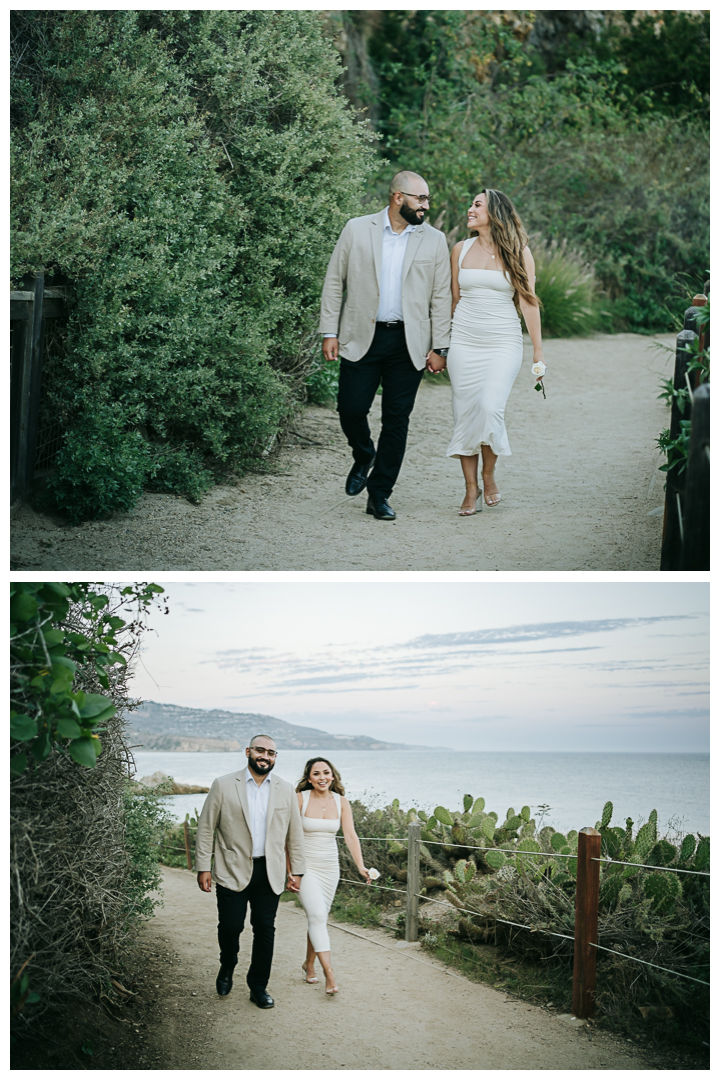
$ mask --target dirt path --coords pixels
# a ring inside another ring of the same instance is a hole
[[[407,945],[383,931],[336,925],[329,930],[340,994],[328,1000],[321,985],[311,986],[301,981],[300,962],[304,954],[306,919],[293,903],[282,903],[278,914],[275,956],[269,989],[276,1001],[275,1009],[262,1012],[250,1002],[242,974],[247,963],[248,941],[243,942],[234,988],[228,998],[218,998],[213,984],[218,970],[215,897],[200,893],[193,875],[185,870],[164,870],[164,903],[144,933],[173,958],[165,986],[158,985],[158,1006],[146,1031],[147,1067],[170,1069],[384,1069],[443,1070],[472,1069],[641,1069],[654,1067],[638,1047],[587,1026],[576,1028],[551,1011],[512,1000],[503,993],[472,982],[446,968],[415,945]]]
[[[365,498],[347,499],[342,492],[351,457],[333,409],[306,409],[289,440],[272,459],[274,475],[249,475],[236,486],[218,486],[196,508],[178,497],[145,494],[132,513],[73,529],[24,507],[13,517],[13,569],[96,571],[205,570],[389,571],[558,570],[658,570],[662,517],[648,515],[663,504],[663,476],[655,441],[669,414],[657,397],[659,380],[671,371],[671,357],[653,347],[658,342],[672,344],[674,338],[622,334],[582,340],[549,340],[546,345],[548,397],[545,401],[531,389],[528,349],[505,414],[514,456],[499,463],[498,477],[503,503],[472,518],[457,517],[463,489],[458,461],[444,457],[452,426],[450,387],[422,385],[411,421],[407,456],[391,503],[399,516],[395,523],[379,522],[365,514]],[[373,431],[378,432],[379,397],[373,409]]]

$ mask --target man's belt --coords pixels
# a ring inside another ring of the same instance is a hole
[[[376,325],[384,328],[399,327],[404,326],[404,320],[393,320],[391,321],[377,321]]]

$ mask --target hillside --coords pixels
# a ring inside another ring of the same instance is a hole
[[[268,735],[285,748],[329,751],[334,749],[376,751],[409,750],[425,750],[429,747],[385,742],[366,736],[333,735],[319,729],[291,724],[280,719],[262,714],[238,713],[215,709],[210,710],[146,701],[128,716],[128,732],[144,749],[185,752],[196,751],[235,751],[245,748],[252,736],[260,733]]]

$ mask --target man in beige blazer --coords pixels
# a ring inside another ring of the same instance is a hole
[[[395,175],[390,186],[389,205],[379,213],[351,219],[340,234],[327,271],[322,296],[320,332],[324,335],[323,352],[326,361],[340,360],[338,409],[341,426],[352,449],[354,463],[346,482],[346,494],[356,496],[368,485],[367,513],[381,520],[394,520],[396,516],[388,501],[401,467],[406,444],[409,419],[425,367],[434,372],[444,369],[450,336],[451,286],[449,255],[445,235],[425,222],[431,201],[426,182],[417,173],[405,171]],[[381,431],[376,447],[373,443],[367,417],[380,384],[382,384]]]
[[[253,933],[252,955],[247,977],[251,1000],[261,1008],[273,1008],[274,1002],[267,990],[272,961],[277,906],[286,881],[286,847],[291,868],[287,873],[288,889],[299,891],[299,879],[305,872],[303,831],[296,795],[291,784],[272,773],[277,755],[274,740],[266,735],[254,736],[246,750],[247,768],[234,771],[215,780],[206,799],[198,824],[196,842],[196,866],[198,886],[205,892],[211,892],[211,880],[215,881],[219,923],[220,969],[216,982],[217,993],[224,997],[230,992],[248,905]],[[212,871],[213,837],[216,841]]]

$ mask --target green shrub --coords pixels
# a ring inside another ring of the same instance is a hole
[[[161,901],[149,895],[160,888],[162,879],[160,867],[161,857],[160,845],[162,838],[173,823],[172,817],[161,801],[162,794],[155,789],[138,795],[133,785],[128,784],[124,792],[123,807],[125,830],[125,844],[130,864],[130,870],[125,883],[126,905],[127,918],[149,917]]]
[[[337,400],[340,363],[326,362],[321,356],[314,361],[306,380],[306,385],[308,401],[313,404],[326,405],[334,404]]]
[[[114,416],[109,408],[101,408],[87,416],[83,427],[68,432],[42,501],[46,501],[66,513],[73,524],[92,518],[105,518],[115,511],[130,511],[140,497],[150,462],[148,447],[138,431],[129,431],[121,419]]]
[[[541,316],[543,333],[551,337],[585,336],[598,329],[602,317],[596,293],[596,286],[593,269],[584,262],[580,256],[568,250],[566,242],[535,245],[530,241],[536,268],[536,292],[542,303]]]
[[[313,11],[93,11],[17,11],[13,26],[14,55],[12,161],[13,278],[44,268],[51,284],[53,272],[61,272],[72,285],[64,353],[55,359],[49,397],[79,452],[88,415],[104,405],[159,447],[154,477],[158,485],[198,496],[210,479],[206,467],[192,479],[196,461],[242,469],[259,460],[296,404],[304,373],[304,346],[310,327],[315,332],[322,277],[337,234],[354,210],[373,161],[370,132],[354,118],[338,89],[339,59]],[[140,466],[123,467],[133,479],[86,498],[75,478],[81,462],[67,463],[56,490],[73,518],[129,507],[138,483]],[[123,441],[128,462],[134,441],[129,434]]]
[[[203,457],[199,452],[183,447],[173,448],[161,445],[150,448],[152,458],[148,472],[149,477],[146,487],[151,491],[182,494],[191,502],[198,503],[204,493],[212,487],[214,480],[213,474],[205,465]]]

